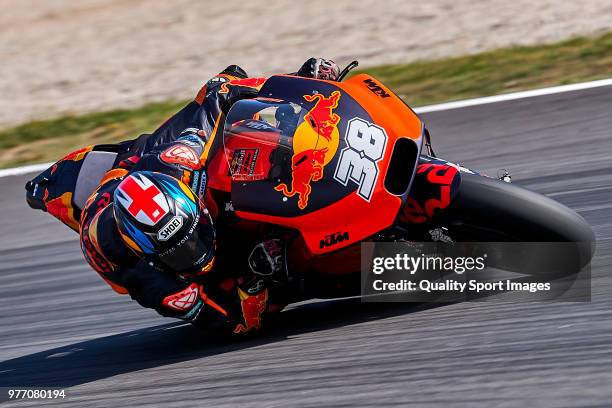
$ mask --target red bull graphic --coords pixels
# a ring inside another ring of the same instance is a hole
[[[261,315],[265,312],[268,299],[268,292],[266,288],[258,294],[254,295],[250,295],[238,288],[238,293],[241,304],[242,312],[244,320],[244,324],[240,323],[234,328],[233,332],[237,334],[247,332],[253,329],[259,329],[261,325]]]
[[[242,79],[232,79],[229,81],[222,84],[219,91],[220,94],[226,94],[230,92],[228,86],[237,86],[251,88],[258,90],[260,89],[262,85],[266,82],[267,78],[244,78]]]
[[[340,138],[338,128],[340,117],[332,111],[338,107],[339,100],[341,95],[339,91],[333,91],[328,98],[319,93],[303,96],[306,101],[316,103],[304,117],[304,121],[296,128],[293,138],[292,174],[291,187],[284,183],[277,185],[274,190],[282,192],[285,197],[298,196],[298,207],[303,210],[307,207],[312,188],[310,183],[322,180],[324,167],[330,162],[337,152]]]
[[[77,232],[80,225],[75,216],[72,204],[72,192],[66,192],[60,196],[47,201],[48,197],[48,191],[46,191],[44,200],[46,204],[46,208],[49,214],[53,215],[65,224]]]
[[[86,156],[89,151],[91,151],[94,146],[92,145],[77,150],[69,154],[62,159],[62,161],[78,161],[82,160]]]
[[[82,161],[89,152],[93,149],[94,145],[92,145],[77,150],[67,155],[58,161],[52,166],[51,170],[51,174],[53,174],[57,171],[58,167],[62,165],[62,163],[70,161],[77,162]]]
[[[306,95],[303,96],[306,101],[311,102],[317,101],[314,107],[305,115],[304,119],[322,136],[328,141],[330,141],[332,136],[331,134],[338,124],[340,120],[340,118],[337,114],[333,113],[333,109],[337,108],[340,96],[340,91],[334,91],[329,98],[324,98],[322,94]]]
[[[286,184],[282,183],[275,187],[275,190],[280,191],[287,197],[292,197],[298,194],[298,208],[303,209],[307,206],[311,189],[311,182],[320,180],[323,175],[323,170],[325,153],[329,150],[327,148],[323,149],[309,149],[303,152],[294,155],[292,159],[292,177],[291,190],[289,190]]]

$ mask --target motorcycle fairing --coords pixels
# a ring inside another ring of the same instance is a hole
[[[269,79],[260,92],[260,99],[237,102],[228,113],[224,136],[224,150],[227,163],[226,174],[231,175],[231,199],[237,215],[242,218],[285,226],[300,231],[309,251],[315,254],[330,252],[357,242],[386,228],[392,224],[408,194],[409,184],[399,194],[392,194],[385,187],[388,167],[398,139],[407,139],[415,143],[414,155],[406,165],[411,181],[421,147],[423,127],[417,116],[393,93],[380,85],[386,96],[372,90],[373,79],[366,75],[359,75],[343,83],[315,80],[289,76],[276,76]],[[377,169],[367,168],[361,172],[372,171],[376,172],[372,189],[362,189],[363,178],[347,177],[344,183],[338,180],[339,162],[345,154],[355,156],[355,152],[345,153],[353,148],[347,140],[349,131],[355,141],[355,132],[349,126],[358,126],[357,137],[364,137],[362,130],[376,132],[378,138],[385,138],[384,148],[376,162]],[[280,124],[263,118],[266,108],[273,108],[277,112],[292,105],[299,117],[297,128],[309,119],[311,127],[318,132],[315,145],[309,149],[304,147],[303,134],[295,130],[282,129]],[[315,163],[302,174],[298,174],[304,162]],[[329,135],[323,147],[318,142]],[[330,142],[337,136],[337,147]]]

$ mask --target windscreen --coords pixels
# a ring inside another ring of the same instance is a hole
[[[235,104],[228,115],[225,125],[224,134],[224,142],[225,156],[228,162],[231,177],[233,181],[241,182],[258,181],[286,177],[291,171],[290,162],[291,158],[293,137],[298,123],[303,117],[303,109],[297,104],[279,101],[275,102],[266,102],[258,100],[244,100]]]

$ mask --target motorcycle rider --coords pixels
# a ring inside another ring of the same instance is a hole
[[[220,215],[219,207],[224,204],[210,194],[207,188],[206,162],[211,140],[224,114],[237,100],[256,97],[266,78],[250,78],[239,66],[231,65],[207,82],[200,90],[195,99],[169,119],[152,134],[115,145],[90,146],[71,153],[26,185],[29,205],[48,211],[80,234],[82,250],[87,261],[116,292],[129,295],[142,306],[154,309],[162,315],[182,319],[201,327],[226,329],[236,334],[259,329],[264,312],[272,309],[266,278],[280,272],[284,263],[279,242],[275,239],[266,240],[251,250],[248,262],[236,262],[234,248],[236,237],[223,236],[223,228],[217,228]],[[106,172],[82,206],[74,204],[88,178],[78,176],[86,157],[93,152],[115,152],[116,156],[111,169]],[[338,66],[332,61],[319,58],[309,58],[295,75],[318,79],[335,80],[339,74]]]

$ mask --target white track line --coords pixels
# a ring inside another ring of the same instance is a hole
[[[448,110],[480,105],[526,98],[555,94],[608,86],[612,86],[612,78],[601,80],[565,85],[531,90],[472,99],[458,101],[418,107],[413,110],[417,113],[424,113]]]
[[[471,99],[418,107],[413,110],[419,114],[424,113],[456,109],[499,102],[562,93],[582,90],[600,87],[612,86],[612,78],[600,80],[559,86],[531,90]],[[14,176],[43,171],[54,163],[44,163],[6,169],[0,169],[0,178],[10,176]]]
[[[14,176],[43,171],[53,164],[53,162],[49,163],[45,163],[29,165],[20,167],[4,169],[0,169],[0,178],[10,176]]]

